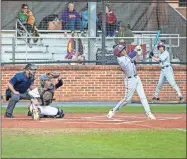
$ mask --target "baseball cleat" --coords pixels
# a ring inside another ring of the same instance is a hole
[[[156,120],[156,118],[152,113],[148,113],[147,115],[148,119],[152,120]]]
[[[37,107],[37,109],[33,109],[32,118],[35,120],[40,120],[40,111]]]
[[[152,100],[156,101],[161,100],[159,98],[153,97]]]
[[[183,97],[179,97],[179,102],[182,103],[183,101]]]
[[[115,113],[113,110],[110,110],[108,114],[107,113],[107,118],[109,118],[109,119],[113,117]]]

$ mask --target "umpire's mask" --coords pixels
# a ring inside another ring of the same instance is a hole
[[[29,71],[29,78],[34,78],[36,70],[37,70],[37,66],[34,64],[31,63],[27,64],[24,68],[24,69]]]

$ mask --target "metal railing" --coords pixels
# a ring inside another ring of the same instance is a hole
[[[152,61],[147,59],[148,51],[152,50],[154,38],[155,38],[156,32],[141,31],[137,31],[133,32],[136,37],[106,37],[105,39],[106,41],[105,52],[102,51],[102,45],[101,43],[102,37],[82,37],[78,36],[74,37],[65,37],[60,33],[56,31],[44,31],[49,33],[46,34],[40,30],[41,35],[42,41],[39,42],[35,44],[34,43],[32,49],[27,46],[23,47],[24,43],[17,43],[17,46],[12,42],[15,37],[14,36],[10,37],[2,37],[2,54],[4,58],[2,62],[5,63],[27,62],[30,61],[46,63],[50,62],[54,63],[55,62],[67,63],[71,63],[71,59],[66,59],[64,58],[67,52],[67,48],[68,40],[71,38],[75,39],[76,45],[78,39],[81,39],[83,46],[85,59],[85,63],[102,64],[117,64],[113,55],[113,45],[115,45],[114,40],[120,38],[130,39],[134,39],[133,45],[142,44],[146,44],[146,55],[142,58],[140,62],[145,63],[152,63]],[[177,34],[161,34],[159,40],[166,40],[166,46],[170,53],[171,60],[177,57],[179,64],[186,63],[185,58],[186,60],[186,51],[184,45],[186,42],[186,37],[181,37]],[[78,47],[76,47],[75,52],[76,60],[78,55]],[[94,40],[93,44],[88,46],[89,40]],[[173,49],[183,50],[181,52],[174,52]],[[7,41],[10,45],[6,44]],[[155,49],[155,55],[157,52]],[[7,57],[10,59],[4,59]],[[33,38],[32,36],[28,38]]]

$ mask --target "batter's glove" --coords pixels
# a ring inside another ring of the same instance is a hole
[[[56,72],[50,72],[52,73],[47,73],[47,76],[50,78],[58,78],[60,75],[60,73]]]
[[[153,51],[151,51],[149,55],[149,58],[152,58],[154,55]]]
[[[137,46],[136,46],[135,50],[137,53],[137,55],[141,55],[142,53],[142,49],[140,45],[139,45]]]

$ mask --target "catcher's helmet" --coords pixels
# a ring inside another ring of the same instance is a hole
[[[40,77],[40,81],[45,81],[50,79],[46,74],[42,74]]]
[[[118,57],[119,57],[121,52],[125,49],[126,49],[126,46],[122,45],[117,45],[114,49],[114,55]]]
[[[163,47],[165,51],[165,46],[163,42],[160,42],[157,47],[158,51],[159,49],[159,47]]]
[[[24,69],[33,70],[37,70],[37,66],[35,64],[29,63],[24,67]]]

